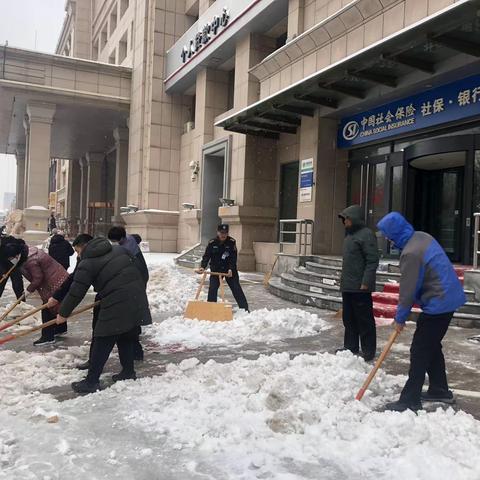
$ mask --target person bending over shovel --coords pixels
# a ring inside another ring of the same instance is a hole
[[[217,237],[209,241],[202,259],[201,266],[196,273],[203,273],[209,264],[212,272],[223,273],[228,274],[225,278],[239,307],[249,312],[248,304],[244,293],[241,287],[237,267],[237,251],[235,239],[229,236],[229,225],[225,224],[220,224],[217,229]],[[220,280],[218,276],[210,276],[209,283],[208,302],[217,302],[217,295],[220,284]]]
[[[396,212],[391,212],[376,225],[388,240],[394,243],[395,247],[401,250],[400,263],[400,297],[394,324],[397,331],[401,332],[414,304],[419,305],[422,311],[418,319],[410,350],[410,367],[408,379],[398,401],[387,404],[385,409],[402,412],[408,409],[416,411],[422,408],[422,400],[434,402],[454,403],[454,397],[448,386],[442,345],[442,341],[455,311],[466,302],[465,293],[452,265],[445,252],[435,239],[427,233],[414,230],[402,215]],[[429,387],[427,393],[421,393],[427,372],[429,377]]]
[[[37,291],[41,298],[43,303],[47,303],[52,294],[59,288],[68,277],[66,270],[57,262],[41,250],[35,247],[28,247],[23,240],[11,237],[0,247],[0,257],[7,258],[9,262],[16,265],[26,279],[30,281],[27,291],[30,293]],[[49,327],[42,330],[41,337],[33,343],[36,346],[43,346],[55,343],[55,335],[60,335],[67,332],[67,325],[66,322],[62,325]],[[42,323],[45,323],[55,318],[57,311],[54,309],[44,309],[42,312]]]

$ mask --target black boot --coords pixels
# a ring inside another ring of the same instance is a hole
[[[408,404],[403,402],[399,400],[399,401],[387,403],[385,406],[385,410],[391,411],[402,412],[406,411],[407,410],[412,410],[413,412],[417,412],[417,411],[422,409],[422,405],[419,401],[419,403],[414,403]]]
[[[55,326],[55,336],[60,335],[62,335],[67,333],[67,324],[65,323],[58,325]]]
[[[33,345],[36,346],[41,346],[50,345],[55,343],[55,338],[49,339],[42,337],[40,337],[39,339],[33,342]]]
[[[127,380],[135,380],[137,379],[136,374],[135,372],[128,373],[122,370],[119,374],[114,374],[112,377],[113,382],[115,382]]]
[[[83,363],[78,365],[76,368],[80,370],[88,370],[90,367],[90,361],[87,361]]]
[[[433,394],[429,392],[422,392],[421,397],[422,401],[440,403],[453,404],[457,401],[456,400],[453,394],[449,389],[448,391],[443,393],[437,394]]]
[[[78,382],[73,382],[71,385],[72,389],[77,393],[93,393],[99,390],[100,390],[100,384],[98,383],[90,383],[85,379],[82,380]]]

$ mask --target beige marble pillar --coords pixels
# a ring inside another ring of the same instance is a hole
[[[112,218],[112,223],[123,224],[125,220],[121,216],[121,212],[120,208],[127,206],[127,192],[128,170],[128,139],[129,133],[127,128],[116,128],[114,131],[114,135],[116,151],[115,166],[115,186],[114,209],[114,215]]]
[[[85,157],[79,158],[80,173],[80,194],[79,217],[79,233],[85,233],[86,229],[87,207],[87,190],[88,168],[88,163]]]
[[[74,236],[78,234],[80,225],[79,225],[81,205],[81,169],[79,160],[73,160],[69,162],[68,169],[67,190],[66,215],[71,235]]]
[[[24,194],[25,172],[25,146],[19,146],[16,151],[16,163],[17,167],[16,188],[16,209],[24,209]]]
[[[103,201],[102,196],[102,165],[105,155],[104,153],[90,152],[86,153],[87,167],[87,176],[86,197],[87,217],[86,215],[87,224],[92,224],[94,221],[91,208],[97,203]],[[97,210],[97,213],[103,212],[103,210]],[[90,231],[92,226],[90,225]],[[98,221],[98,219],[94,220]]]
[[[29,128],[28,145],[28,174],[24,220],[26,230],[23,236],[28,243],[35,244],[47,238],[47,223],[49,215],[48,205],[49,199],[49,178],[51,138],[51,132],[56,106],[53,104],[37,102],[29,102],[27,106],[27,112]]]
[[[48,207],[49,192],[49,177],[51,138],[51,130],[56,107],[52,104],[42,103],[29,103],[27,106],[27,112],[29,124],[28,172],[28,186],[26,206],[28,208],[35,206]]]
[[[25,116],[23,122],[25,133],[26,140],[25,145],[25,171],[24,175],[23,194],[22,203],[24,209],[27,204],[28,181],[29,163],[29,136],[30,128],[27,114]]]

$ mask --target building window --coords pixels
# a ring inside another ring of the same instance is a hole
[[[102,29],[100,37],[100,50],[103,50],[107,44],[108,38],[107,24],[106,23]]]
[[[121,65],[127,56],[127,48],[128,32],[125,32],[121,39],[119,43],[118,52],[118,63]]]
[[[96,61],[98,60],[99,50],[99,39],[97,38],[94,42],[92,50],[92,58],[95,62]]]
[[[130,30],[130,50],[133,50],[134,40],[134,23],[132,20]]]
[[[109,64],[116,64],[116,50],[114,49],[110,55],[108,61]]]
[[[235,82],[235,69],[234,69],[229,72],[228,73],[228,84],[227,111],[233,109],[234,105]]]
[[[117,26],[117,10],[116,5],[110,16],[110,35],[112,35],[115,30]]]
[[[276,49],[278,49],[286,45],[287,41],[287,32],[285,32],[283,33],[275,39]]]
[[[129,7],[129,0],[120,0],[120,17],[121,19],[124,15],[126,11]]]

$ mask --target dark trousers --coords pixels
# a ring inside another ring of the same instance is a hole
[[[134,374],[134,348],[135,342],[138,337],[138,326],[133,329],[123,334],[101,337],[95,337],[92,343],[90,362],[87,378],[88,382],[94,384],[98,383],[101,374],[113,348],[116,344],[118,349],[119,357],[122,369],[126,374]]]
[[[363,353],[369,356],[373,356],[376,351],[376,327],[373,312],[373,306],[372,297],[370,292],[342,292],[343,306],[343,323],[345,328],[344,339],[344,347],[354,353],[359,353],[359,342]]]
[[[247,301],[244,293],[242,289],[240,284],[238,272],[234,272],[232,277],[224,277],[240,309],[249,310]],[[218,276],[210,276],[208,295],[208,302],[217,302],[218,289],[220,285],[220,281]]]
[[[46,340],[50,341],[54,340],[55,335],[56,325],[51,326],[43,329],[42,332],[41,337]],[[49,309],[45,309],[41,311],[42,324],[44,324],[56,318],[56,314],[52,313]]]
[[[441,395],[448,392],[448,385],[445,366],[445,362],[442,350],[442,341],[448,329],[450,323],[453,316],[453,312],[436,315],[420,314],[410,349],[410,364],[409,377],[404,387],[400,397],[400,401],[409,404],[417,403],[421,401],[421,395],[422,389],[425,379],[425,374],[428,373],[429,379],[429,387],[428,392],[433,395]]]
[[[93,334],[96,324],[98,320],[98,316],[100,311],[100,306],[96,306],[93,311],[92,326],[92,336],[89,353],[89,362],[91,362],[92,356],[93,347],[96,340]],[[142,346],[140,342],[139,336],[141,333],[141,327],[136,327],[137,331],[136,340],[134,346],[134,358],[137,359],[143,358],[143,350]]]
[[[17,299],[21,297],[24,292],[24,287],[23,278],[20,269],[17,267],[11,272],[9,277],[11,281],[13,289],[15,293]],[[10,262],[7,261],[0,263],[0,278],[4,274],[8,272],[12,265]],[[2,296],[7,282],[7,280],[3,281],[5,282],[0,283],[0,297]]]

